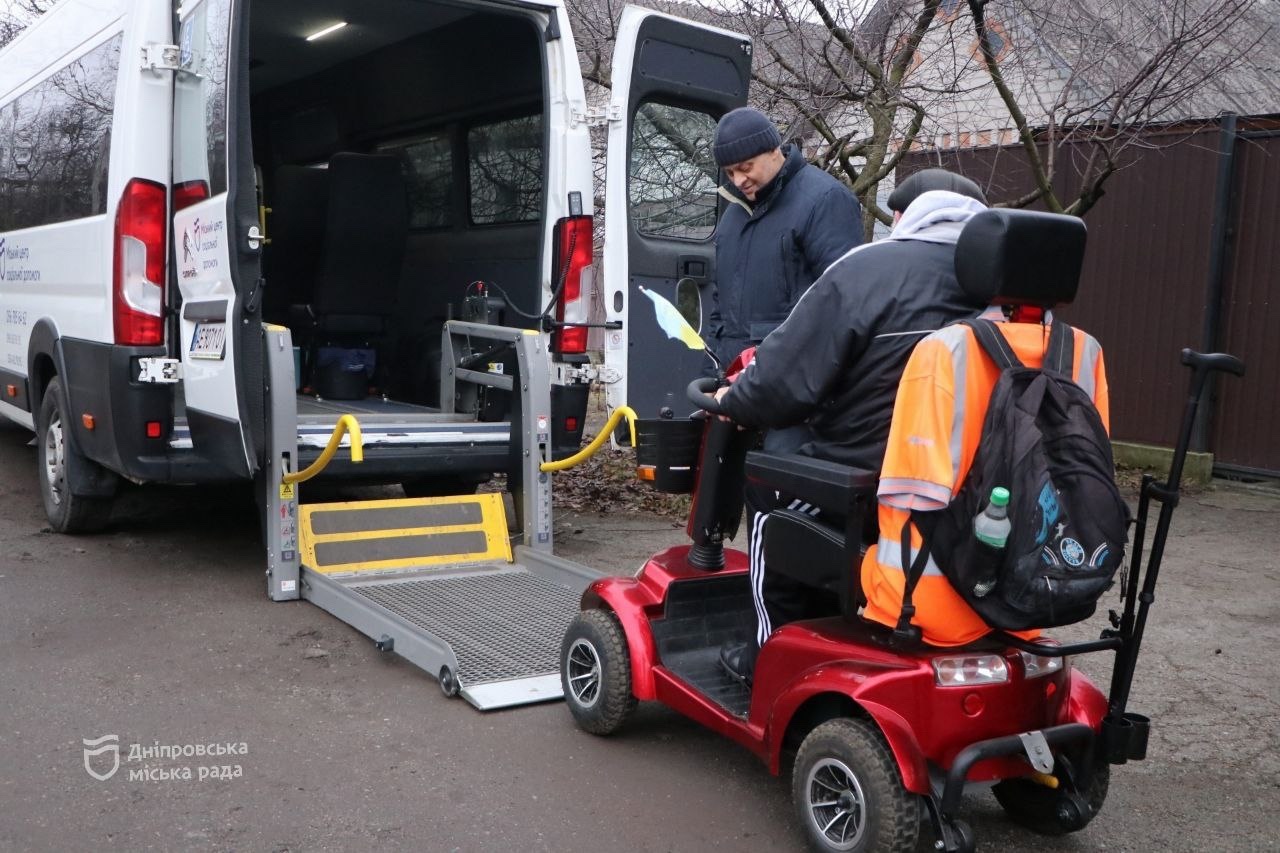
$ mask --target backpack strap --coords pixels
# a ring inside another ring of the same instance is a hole
[[[912,599],[913,592],[924,572],[930,555],[929,541],[924,541],[914,560],[910,559],[912,518],[917,514],[913,512],[909,515],[901,530],[900,538],[901,548],[901,563],[904,573],[904,585],[900,615],[894,631],[894,638],[913,644],[919,643],[921,639],[921,629],[911,623],[916,611]]]
[[[982,318],[970,318],[958,321],[972,330],[980,345],[1001,369],[1024,366],[993,321]],[[1071,326],[1055,319],[1050,325],[1048,346],[1042,365],[1042,369],[1055,372],[1067,378],[1072,379],[1074,362],[1074,333]]]
[[[1043,369],[1053,371],[1068,379],[1072,379],[1074,362],[1074,333],[1072,327],[1055,319],[1051,325],[1047,351],[1043,363]]]
[[[960,323],[970,328],[978,342],[1001,370],[1024,366],[1003,335],[992,321],[980,317],[960,320]]]

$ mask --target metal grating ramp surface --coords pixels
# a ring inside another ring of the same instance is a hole
[[[346,585],[349,590],[449,644],[457,658],[461,691],[473,703],[485,708],[492,703],[502,704],[503,685],[524,682],[554,680],[554,698],[559,698],[559,650],[566,628],[579,609],[580,595],[518,567],[497,571]]]

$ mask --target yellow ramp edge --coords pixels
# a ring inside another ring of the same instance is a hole
[[[300,509],[299,544],[303,564],[325,575],[439,566],[449,564],[503,561],[509,563],[513,560],[502,495],[494,493],[430,498],[359,501],[303,505]]]

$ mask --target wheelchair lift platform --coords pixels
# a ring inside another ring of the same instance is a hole
[[[528,438],[513,456],[524,461],[507,479],[529,487],[514,488],[511,502],[500,493],[300,505],[295,487],[285,482],[298,449],[291,421],[292,394],[270,395],[274,411],[269,438],[271,466],[265,473],[269,595],[275,600],[306,599],[371,638],[381,651],[398,654],[438,679],[446,695],[460,695],[478,709],[487,710],[562,698],[558,658],[565,629],[578,611],[580,594],[598,573],[551,553],[550,477],[537,469],[549,452],[549,376],[537,357],[538,337],[519,330],[452,322],[445,329],[446,345],[451,333],[510,342],[516,350],[524,391],[513,393],[513,432]],[[287,329],[267,328],[268,369],[274,386],[292,390],[292,353]],[[457,369],[470,381],[510,388],[512,377]],[[511,527],[519,525],[521,543],[512,545]],[[539,383],[546,389],[537,406]]]

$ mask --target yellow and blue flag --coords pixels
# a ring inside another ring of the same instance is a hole
[[[638,288],[654,303],[657,322],[660,328],[671,338],[679,340],[692,350],[706,350],[706,344],[697,332],[674,305],[657,293],[642,286]]]

